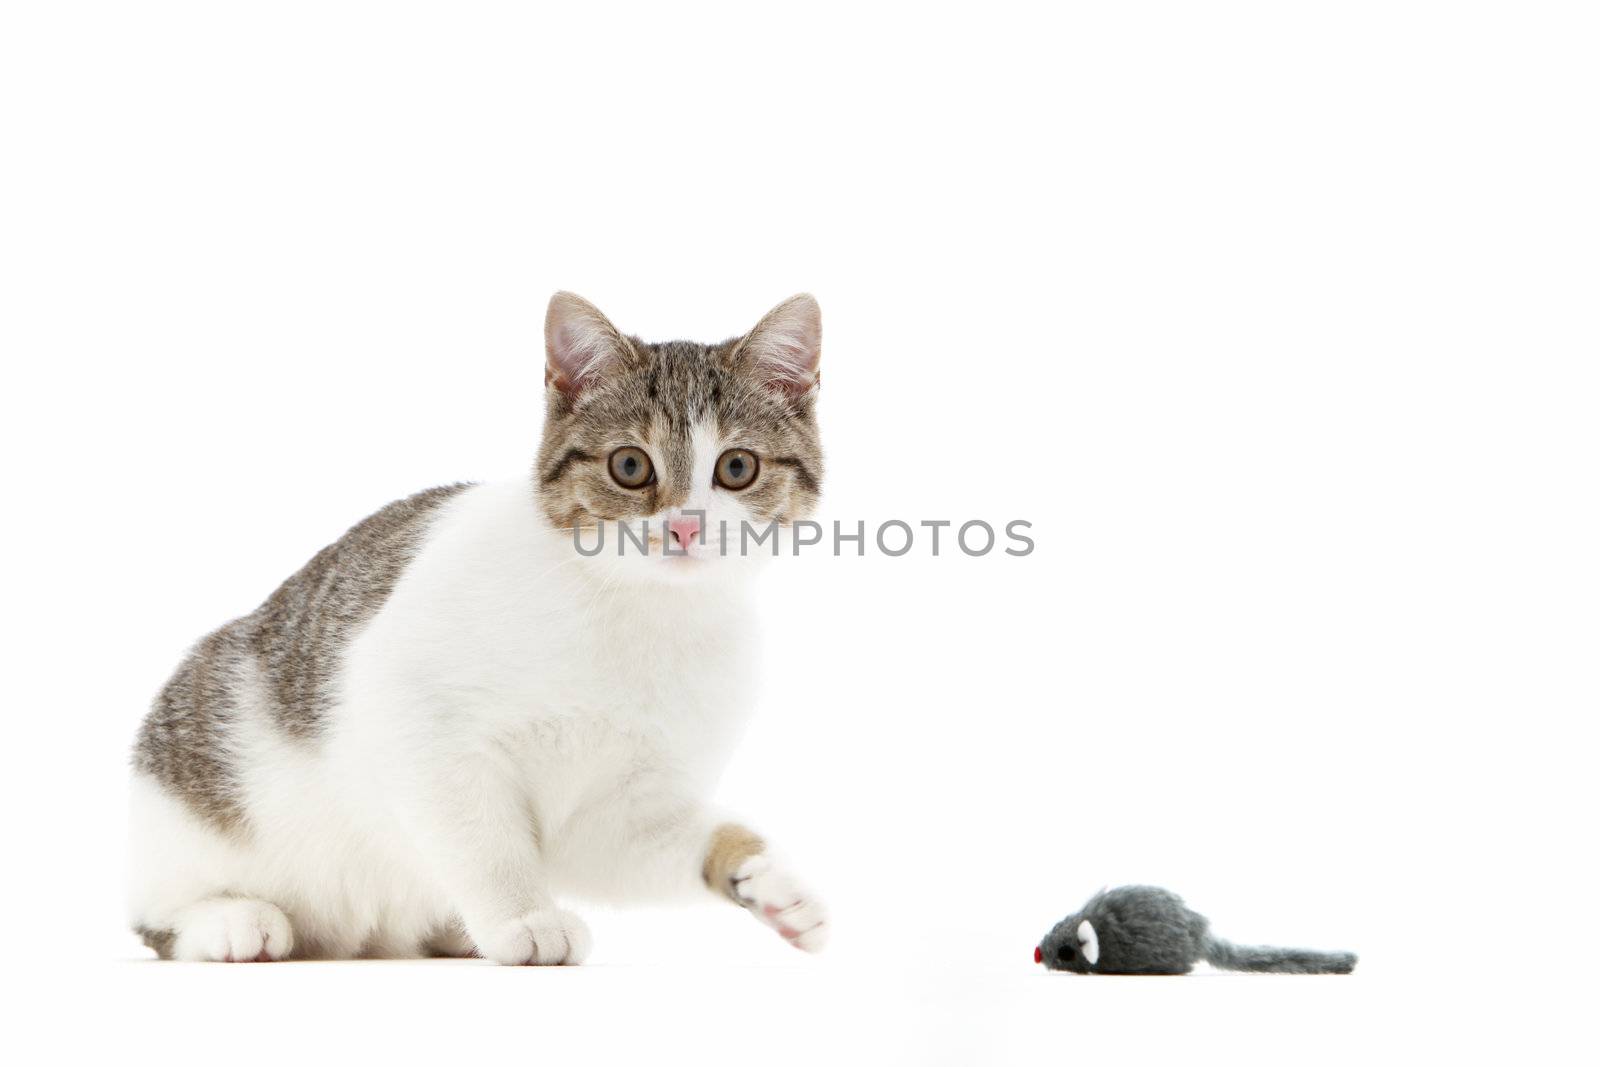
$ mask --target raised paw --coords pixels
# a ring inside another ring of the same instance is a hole
[[[817,896],[808,890],[788,872],[775,864],[764,853],[747,858],[735,872],[732,881],[735,895],[755,916],[778,932],[789,944],[808,952],[817,952],[824,946],[829,931],[825,907]]]
[[[221,898],[200,902],[186,909],[175,924],[176,937],[172,957],[181,960],[231,962],[268,962],[284,959],[293,949],[293,931],[288,919],[280,909],[268,902],[242,898]]]
[[[504,965],[577,965],[585,959],[591,947],[590,933],[581,919],[568,911],[552,908],[530,912],[517,919],[501,923],[476,939],[479,955]]]

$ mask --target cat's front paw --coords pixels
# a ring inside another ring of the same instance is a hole
[[[762,854],[747,858],[735,872],[732,881],[735,896],[759,919],[774,929],[790,944],[807,952],[819,952],[826,942],[829,930],[825,908],[820,899],[788,872]]]
[[[591,935],[581,919],[568,911],[552,908],[530,912],[517,919],[502,923],[475,939],[479,953],[484,958],[506,965],[577,965],[590,953]]]

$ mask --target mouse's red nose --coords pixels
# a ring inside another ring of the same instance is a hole
[[[1043,956],[1041,947],[1036,946],[1033,955],[1034,962],[1037,964],[1042,963]]]

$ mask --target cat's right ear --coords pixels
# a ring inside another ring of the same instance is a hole
[[[629,342],[594,305],[574,293],[562,291],[554,294],[549,303],[545,324],[546,362],[545,383],[554,387],[570,400],[574,399],[603,373],[608,364],[624,358],[629,350]]]
[[[820,383],[819,364],[821,336],[820,309],[815,298],[806,292],[788,299],[770,311],[734,349],[732,359],[748,373],[753,374],[767,387],[791,397],[801,397],[810,394]]]

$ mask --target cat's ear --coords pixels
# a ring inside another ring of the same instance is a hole
[[[629,342],[595,306],[573,292],[560,291],[550,299],[545,323],[546,361],[545,382],[572,399],[605,372],[607,366],[626,357],[630,350]]]
[[[821,335],[820,308],[813,296],[803,293],[791,297],[768,312],[750,333],[741,340],[732,352],[735,363],[743,372],[756,376],[767,386],[792,397],[804,396],[817,388],[820,382],[819,366]]]

